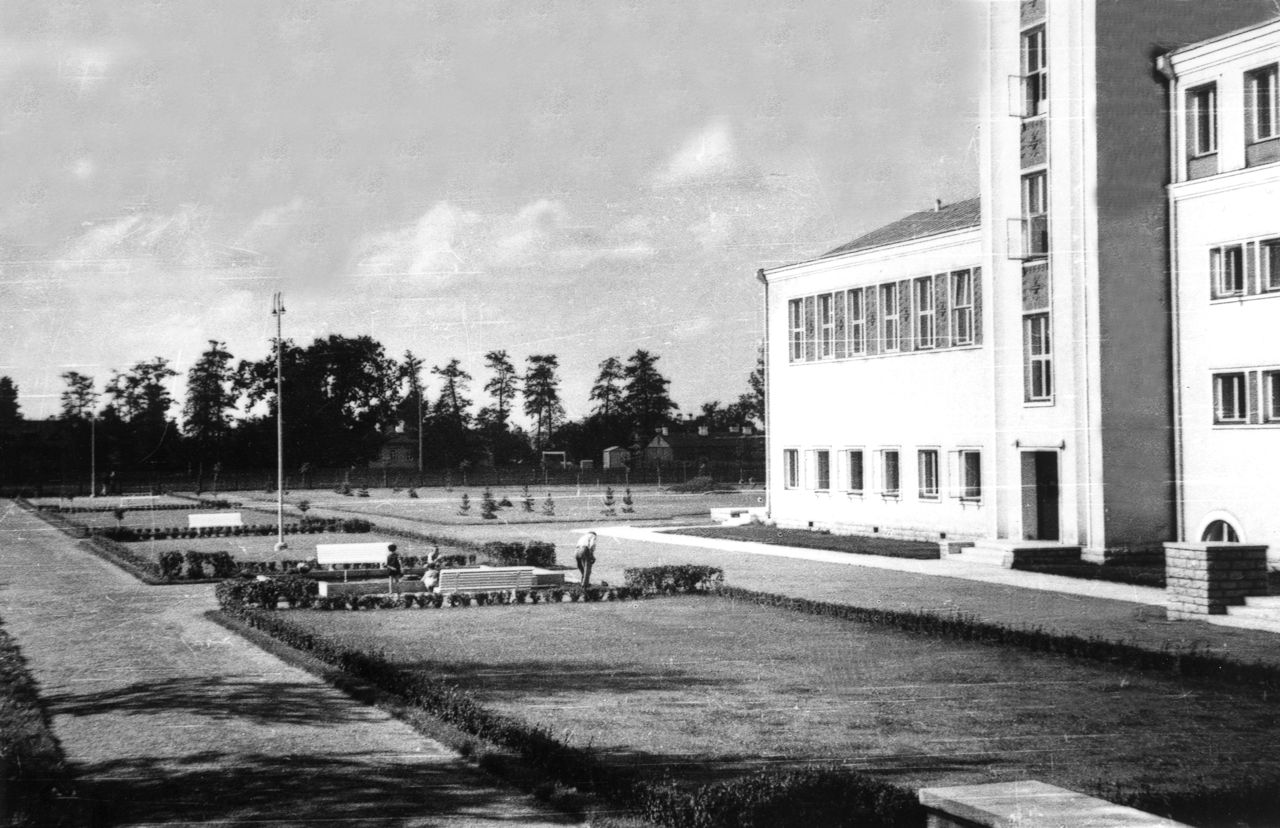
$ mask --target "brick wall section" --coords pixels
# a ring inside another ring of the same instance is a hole
[[[1228,606],[1243,604],[1245,597],[1267,595],[1267,546],[1235,543],[1182,543],[1165,543],[1167,613],[1170,619],[1194,618],[1208,614],[1225,614]]]

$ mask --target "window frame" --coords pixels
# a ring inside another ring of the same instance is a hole
[[[1020,68],[1022,83],[1022,117],[1027,118],[1040,117],[1048,114],[1048,85],[1047,46],[1046,27],[1042,24],[1023,31],[1020,40]]]
[[[880,303],[881,336],[882,352],[888,353],[901,351],[901,330],[899,286],[896,281],[879,285],[878,297]]]
[[[958,496],[960,500],[967,502],[980,502],[982,497],[981,449],[958,449],[956,453],[958,470]],[[971,468],[968,462],[970,458],[974,460]],[[974,474],[973,479],[969,478],[971,470]]]
[[[1245,72],[1245,90],[1246,106],[1251,112],[1251,129],[1246,138],[1249,143],[1259,143],[1280,137],[1280,99],[1277,88],[1280,83],[1280,64],[1273,64]],[[1264,125],[1267,131],[1263,134]]]
[[[1218,153],[1218,106],[1217,83],[1211,82],[1188,89],[1186,94],[1187,120],[1188,125],[1187,148],[1189,157],[1198,158],[1210,156]]]
[[[1248,374],[1242,370],[1213,373],[1213,425],[1241,425],[1248,423]],[[1231,390],[1230,401],[1227,392],[1229,382]],[[1228,401],[1232,404],[1232,411],[1227,411]]]
[[[879,450],[881,474],[880,479],[880,494],[886,498],[901,498],[901,453],[899,448],[883,448]],[[890,469],[892,470],[892,486],[890,486]],[[889,462],[892,456],[892,463]]]
[[[817,360],[824,360],[833,359],[835,355],[835,329],[834,296],[830,292],[816,296],[816,326],[818,338],[816,353]]]
[[[1030,259],[1047,257],[1050,245],[1049,232],[1049,204],[1048,173],[1047,168],[1024,173],[1021,177],[1020,190],[1021,195],[1022,247],[1023,258]],[[1044,244],[1038,246],[1033,240],[1042,235]]]
[[[789,490],[795,490],[800,488],[800,453],[798,448],[783,448],[783,488]]]
[[[846,316],[849,340],[848,351],[850,355],[860,355],[866,353],[866,315],[865,292],[864,288],[855,288],[847,291],[847,309]],[[856,306],[857,314],[853,313]]]
[[[1258,243],[1257,262],[1259,274],[1259,284],[1262,290],[1267,292],[1280,291],[1280,238],[1274,238],[1261,239]]]
[[[862,447],[844,449],[846,461],[846,471],[845,482],[847,486],[845,490],[849,494],[861,496],[866,492],[866,475],[865,452],[863,448]],[[857,459],[856,467],[857,473],[856,487],[854,477],[855,464],[854,459],[855,455]]]
[[[1261,374],[1261,398],[1259,406],[1262,422],[1269,423],[1280,423],[1280,369],[1264,369]]]
[[[936,303],[934,275],[915,278],[912,283],[914,293],[912,307],[915,324],[914,341],[916,349],[933,349],[937,346]]]
[[[917,491],[918,499],[925,501],[939,501],[941,493],[940,478],[940,450],[935,447],[917,449]]]
[[[975,341],[974,332],[974,289],[972,269],[964,269],[950,273],[952,291],[950,295],[952,322],[950,328],[952,345],[972,345]],[[960,290],[961,286],[965,288],[964,294]]]
[[[816,448],[812,450],[813,460],[813,490],[817,492],[831,492],[831,450],[826,448]]]
[[[1244,243],[1214,246],[1210,251],[1210,265],[1211,285],[1214,298],[1238,297],[1246,292],[1246,256]],[[1228,284],[1228,276],[1232,280]],[[1234,268],[1230,266],[1233,262]]]
[[[1052,402],[1054,398],[1053,355],[1051,315],[1046,311],[1023,314],[1023,336],[1025,360],[1024,373],[1024,403],[1041,403]],[[1040,345],[1039,352],[1036,348],[1037,334]]]
[[[803,306],[803,298],[789,299],[788,305],[789,323],[789,362],[804,362],[804,331],[805,333]]]

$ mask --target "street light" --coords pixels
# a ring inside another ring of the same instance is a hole
[[[288,548],[284,539],[283,524],[283,470],[284,466],[283,453],[283,411],[282,388],[282,317],[285,312],[281,292],[276,292],[273,297],[272,315],[276,318],[277,324],[276,351],[277,419],[277,514],[278,540],[274,547],[277,552]]]
[[[96,498],[96,411],[90,410],[91,432],[91,465],[90,488],[90,498]]]

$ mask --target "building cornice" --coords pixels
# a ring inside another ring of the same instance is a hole
[[[981,242],[981,225],[975,225],[922,238],[784,265],[759,271],[758,278],[766,284],[814,274],[830,272],[913,256],[939,252]]]
[[[1263,165],[1248,167],[1201,178],[1167,184],[1168,193],[1176,200],[1184,200],[1230,192],[1265,184],[1280,183],[1280,162],[1274,162]]]

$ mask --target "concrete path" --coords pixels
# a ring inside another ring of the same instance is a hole
[[[507,790],[385,712],[359,703],[302,670],[290,666],[202,617],[215,603],[211,585],[149,587],[76,547],[75,542],[5,500],[0,502],[0,616],[25,653],[53,717],[54,729],[81,781],[82,793],[101,807],[107,825],[194,825],[211,824],[435,826],[564,825],[574,821],[538,808],[532,799]]]

